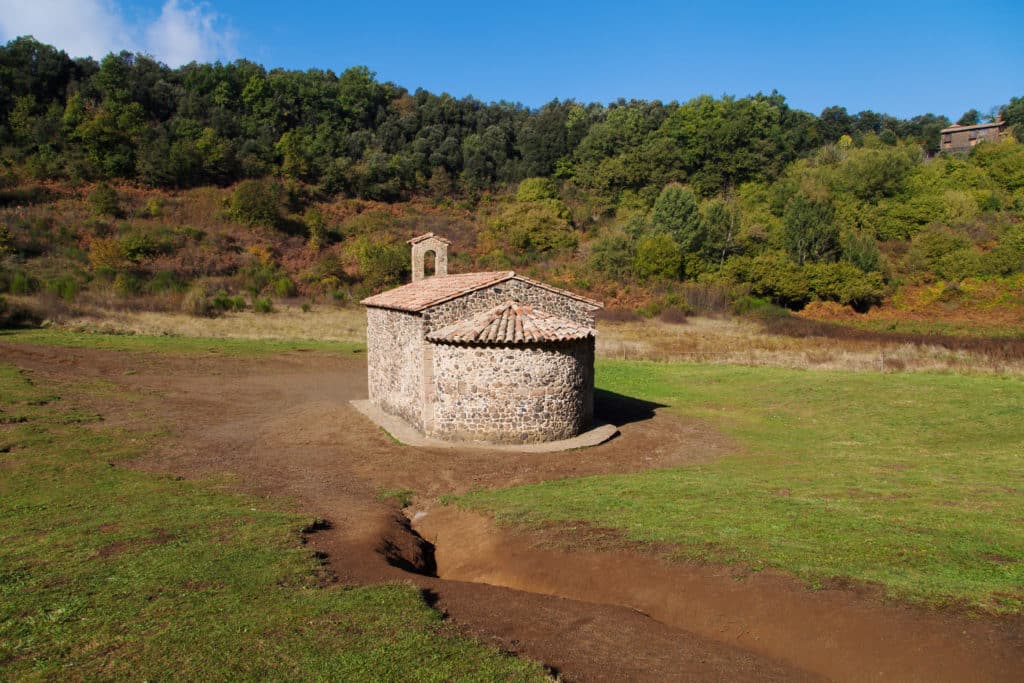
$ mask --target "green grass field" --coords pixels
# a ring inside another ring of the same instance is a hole
[[[455,634],[410,586],[322,587],[321,567],[312,552],[301,544],[300,529],[307,520],[267,507],[267,501],[226,494],[210,486],[134,471],[123,466],[159,436],[127,433],[104,427],[99,417],[62,401],[51,387],[37,386],[14,366],[0,364],[0,678],[7,680],[403,680],[543,680],[543,670],[535,663],[506,656]],[[190,343],[124,338],[131,349],[188,350]],[[27,337],[47,340],[47,333],[34,333]]]
[[[107,350],[150,353],[200,353],[236,356],[268,354],[295,351],[361,352],[365,350],[365,344],[339,341],[220,338],[211,338],[176,336],[160,336],[75,332],[52,328],[42,329],[0,330],[0,342],[28,343],[79,348],[91,348]]]
[[[679,414],[707,420],[738,442],[738,451],[712,463],[638,474],[568,479],[502,490],[473,492],[458,499],[459,505],[493,512],[499,522],[511,524],[584,523],[620,531],[631,540],[677,543],[680,557],[779,568],[816,585],[834,576],[883,584],[890,596],[922,603],[964,606],[989,612],[1020,613],[1024,608],[1024,384],[1019,379],[947,374],[890,374],[808,371],[711,365],[605,361],[598,364],[598,385],[607,390],[668,405]]]

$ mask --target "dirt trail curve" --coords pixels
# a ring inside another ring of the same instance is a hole
[[[435,508],[437,496],[483,486],[503,486],[567,476],[668,467],[724,454],[732,445],[707,427],[654,412],[655,406],[613,395],[601,395],[599,405],[625,423],[620,438],[585,452],[518,454],[419,449],[397,445],[348,405],[349,399],[365,397],[365,364],[358,359],[297,352],[266,358],[183,357],[54,348],[0,343],[0,358],[57,382],[104,378],[126,392],[106,397],[83,396],[112,423],[132,427],[166,426],[173,436],[137,464],[142,468],[196,477],[222,472],[236,473],[239,487],[255,494],[292,499],[304,513],[328,520],[331,526],[310,536],[311,543],[326,554],[340,583],[411,581],[460,628],[511,651],[540,660],[569,680],[1008,680],[1024,680],[1024,635],[1019,623],[1000,623],[883,605],[872,597],[841,590],[810,593],[786,577],[766,575],[738,582],[728,569],[663,564],[651,557],[620,550],[602,553],[538,550],[529,539],[507,535],[478,518]],[[383,489],[411,489],[427,515],[420,522],[424,535],[437,541],[436,564],[442,578],[432,577],[433,559],[394,507],[376,500]]]

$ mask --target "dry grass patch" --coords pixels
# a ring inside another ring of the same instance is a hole
[[[606,359],[672,361],[685,361],[810,369],[873,371],[935,371],[1024,373],[1024,358],[1005,353],[999,345],[968,344],[968,348],[957,349],[938,343],[912,343],[901,337],[888,338],[883,334],[841,337],[829,335],[826,330],[811,331],[801,336],[772,331],[761,323],[745,319],[691,317],[687,325],[676,325],[657,320],[615,322],[600,321],[597,348],[598,356]]]

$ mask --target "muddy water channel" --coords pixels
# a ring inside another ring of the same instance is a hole
[[[486,517],[450,506],[408,511],[413,527],[433,548],[433,563],[441,579],[487,584],[586,602],[627,607],[670,627],[762,655],[838,681],[1024,681],[1024,641],[1019,622],[1003,624],[883,602],[875,592],[841,588],[811,591],[794,579],[772,572],[744,574],[734,568],[669,562],[655,556],[625,551],[563,551],[533,538],[498,529]]]

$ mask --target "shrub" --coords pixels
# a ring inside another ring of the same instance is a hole
[[[932,271],[940,278],[946,280],[958,281],[978,275],[982,272],[982,256],[974,248],[965,247],[942,255],[931,262]]]
[[[15,271],[11,276],[6,290],[13,295],[29,295],[39,290],[39,283],[36,279],[21,271]]]
[[[281,219],[281,207],[283,200],[283,190],[278,183],[265,180],[246,180],[239,184],[232,193],[229,203],[228,214],[231,219],[250,226],[257,226],[276,227]]]
[[[486,229],[487,237],[498,246],[508,246],[526,258],[530,255],[575,248],[577,244],[577,236],[568,220],[569,212],[560,200],[547,199],[529,203],[510,206]]]
[[[120,239],[120,248],[126,259],[136,263],[169,250],[169,245],[161,245],[149,235],[133,231]]]
[[[766,299],[750,295],[744,295],[737,298],[732,307],[734,314],[749,316],[764,320],[780,319],[790,317],[787,310],[774,304],[770,301]]]
[[[163,200],[159,197],[152,197],[147,200],[144,214],[151,218],[158,218],[162,215],[163,207]]]
[[[811,299],[810,284],[804,270],[780,252],[768,251],[750,260],[745,279],[738,280],[750,282],[752,295],[767,297],[778,304],[791,308],[800,308]]]
[[[192,286],[183,298],[182,303],[182,311],[190,315],[201,317],[207,317],[212,315],[216,312],[210,300],[206,286],[200,282]]]
[[[244,297],[240,296],[230,296],[225,290],[221,289],[214,296],[210,298],[210,304],[213,309],[218,312],[241,311],[246,308],[246,303]]]
[[[183,288],[183,284],[175,271],[161,271],[154,275],[146,285],[147,291],[154,294],[169,291],[179,291]]]
[[[630,274],[634,257],[632,240],[623,232],[617,231],[602,235],[592,243],[588,264],[590,268],[615,280],[622,280]]]
[[[322,212],[315,207],[311,207],[304,212],[303,221],[306,227],[308,235],[308,243],[309,248],[315,251],[319,251],[324,244],[327,232],[326,225]]]
[[[124,296],[131,296],[139,293],[142,288],[142,284],[138,277],[131,273],[121,272],[116,275],[113,282],[114,291],[119,295]]]
[[[79,291],[79,283],[75,278],[69,275],[63,275],[45,284],[45,291],[67,302],[74,301]]]
[[[814,295],[822,300],[835,301],[845,305],[849,305],[859,310],[864,310],[880,303],[885,293],[885,288],[880,274],[876,272],[866,273],[850,263],[840,261],[835,263],[810,264],[804,267],[810,288]]]
[[[280,277],[274,281],[273,286],[274,291],[277,296],[282,298],[287,297],[294,296],[296,289],[295,285],[289,277]]]
[[[552,178],[537,177],[533,177],[522,180],[517,188],[516,199],[521,202],[533,202],[558,198],[558,189],[557,184]]]
[[[121,246],[120,240],[113,238],[94,238],[89,245],[88,259],[94,271],[98,273],[102,271],[115,272],[121,269],[128,263]]]
[[[364,237],[358,240],[353,248],[357,259],[364,284],[372,289],[376,289],[399,283],[409,271],[409,263],[406,250],[399,245],[373,242]]]
[[[660,232],[642,237],[637,245],[636,252],[633,262],[633,271],[637,278],[643,281],[655,279],[678,279],[682,273],[682,256],[680,248],[670,234],[664,232]]]
[[[113,217],[119,217],[122,213],[120,202],[117,192],[109,185],[105,182],[101,182],[87,195],[87,200],[94,214],[99,215],[107,215]]]
[[[1020,272],[1024,272],[1024,252],[1011,244],[1000,244],[980,257],[980,272],[985,275],[1006,276]]]
[[[882,264],[881,255],[876,240],[872,235],[858,231],[849,231],[842,236],[841,247],[842,258],[865,272],[880,271]]]
[[[273,307],[271,299],[268,297],[257,297],[254,301],[253,307],[256,313],[267,314],[273,312]]]

